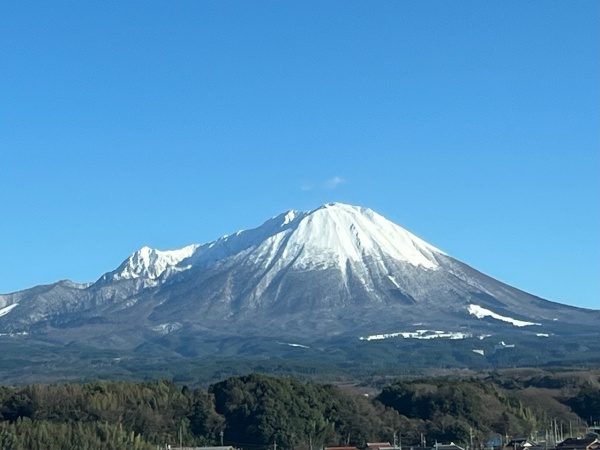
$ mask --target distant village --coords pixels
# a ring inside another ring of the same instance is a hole
[[[398,437],[395,442],[379,442],[367,443],[365,447],[349,446],[328,446],[321,448],[314,448],[308,445],[308,450],[477,450],[596,450],[600,450],[600,425],[595,425],[587,428],[583,436],[574,437],[570,436],[565,438],[559,431],[550,434],[545,431],[538,432],[535,436],[516,438],[500,437],[490,440],[482,448],[471,443],[463,446],[451,442],[447,443],[436,442],[428,446],[426,439],[422,436],[422,441],[417,445],[403,445]],[[179,446],[166,445],[163,450],[242,450],[234,446],[183,447]],[[277,450],[277,444],[275,441],[272,446],[262,450]]]

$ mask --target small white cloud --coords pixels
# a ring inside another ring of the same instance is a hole
[[[339,185],[345,183],[345,180],[338,176],[336,176],[326,181],[323,185],[324,188],[329,189],[334,189]]]
[[[322,190],[329,190],[337,188],[337,186],[346,182],[346,180],[338,176],[333,177],[320,183],[305,182],[299,187],[303,191],[309,191],[317,189]]]

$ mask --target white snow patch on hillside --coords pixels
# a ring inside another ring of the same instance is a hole
[[[541,326],[541,323],[536,323],[524,321],[512,318],[495,313],[478,305],[470,304],[468,307],[468,312],[478,318],[481,319],[485,317],[490,317],[502,321],[506,322],[518,327],[537,325],[537,326]]]
[[[168,334],[174,331],[181,329],[183,325],[182,324],[178,322],[173,322],[175,323],[165,323],[152,327],[152,330],[160,334]]]
[[[0,309],[0,317],[1,317],[8,314],[11,311],[17,306],[18,306],[18,303],[15,303],[8,306],[1,308]]]
[[[431,339],[442,338],[454,340],[459,339],[464,339],[472,337],[473,334],[461,332],[451,332],[427,330],[417,330],[413,332],[399,332],[384,334],[372,335],[364,337],[360,337],[359,340],[371,341],[374,340],[380,340],[399,337],[410,339]]]
[[[10,337],[21,336],[27,336],[30,334],[27,332],[24,331],[20,332],[4,333],[0,333],[0,336],[6,336]]]
[[[400,287],[398,283],[393,276],[389,275],[387,277],[392,284],[398,289],[400,289]]]
[[[308,349],[311,347],[304,345],[295,343],[291,343],[279,342],[277,343],[281,345],[286,345],[291,347],[295,347]]]

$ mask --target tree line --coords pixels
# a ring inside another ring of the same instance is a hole
[[[255,373],[232,378],[210,385],[208,389],[183,387],[169,381],[146,382],[142,383],[101,381],[83,384],[59,384],[0,387],[0,448],[14,450],[150,450],[166,444],[190,446],[230,445],[250,450],[264,449],[276,443],[280,449],[301,450],[319,449],[324,446],[349,445],[363,446],[368,441],[393,441],[396,436],[407,445],[420,444],[426,438],[429,444],[452,441],[480,446],[493,436],[525,436],[545,426],[550,417],[545,413],[551,406],[558,408],[566,421],[578,413],[583,421],[600,413],[600,384],[585,382],[545,393],[554,400],[542,399],[539,394],[519,397],[526,385],[507,387],[505,380],[489,378],[452,379],[448,378],[399,381],[383,387],[378,395],[366,396],[355,389],[303,381],[290,377],[274,377]],[[560,406],[552,404],[558,397]]]

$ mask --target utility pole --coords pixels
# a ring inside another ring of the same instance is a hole
[[[223,446],[224,446],[223,442],[224,434],[224,433],[221,429],[220,434],[220,445]]]

